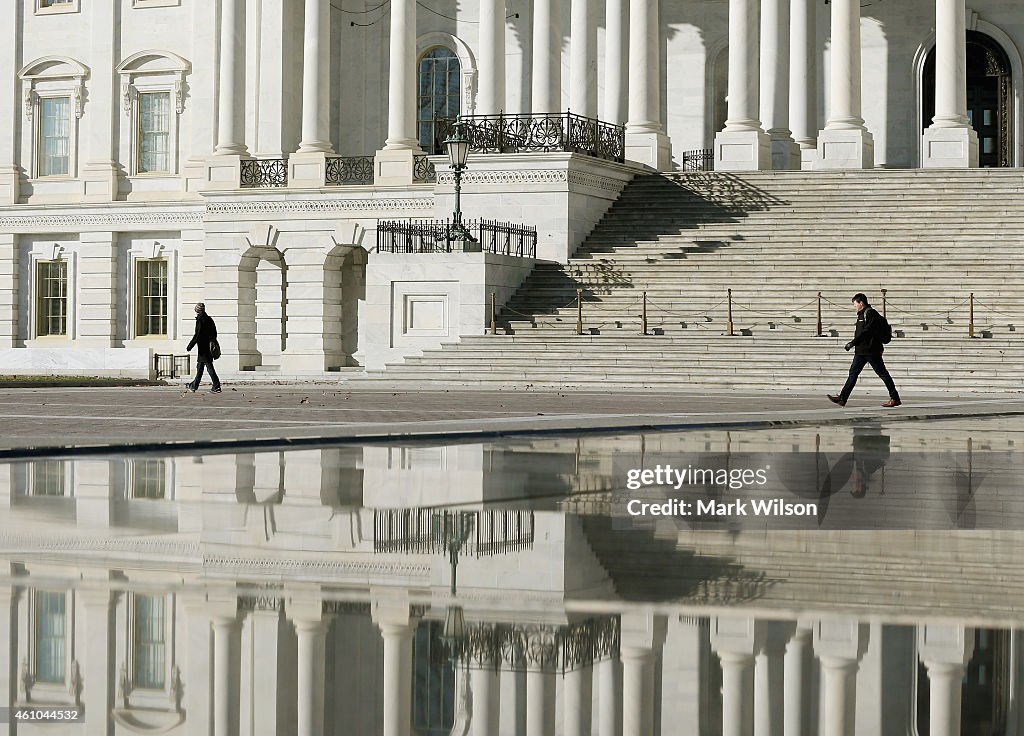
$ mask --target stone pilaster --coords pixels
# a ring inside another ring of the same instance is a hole
[[[99,347],[113,347],[116,332],[116,296],[127,286],[118,284],[119,260],[117,256],[118,234],[113,232],[83,232],[80,237],[81,245],[77,260],[78,270],[75,279],[77,283],[77,343],[82,346]]]
[[[23,105],[19,104],[18,75],[21,63],[18,52],[21,46],[17,38],[23,27],[21,20],[24,3],[10,2],[0,7],[0,206],[11,205],[18,203],[20,185],[19,150],[20,146],[16,133],[18,129],[18,117],[24,115]]]
[[[10,348],[16,346],[18,339],[18,316],[21,285],[19,281],[19,252],[18,235],[11,233],[0,233],[0,348]]]
[[[85,721],[85,736],[112,736],[114,732],[112,717],[116,685],[114,651],[115,610],[118,594],[108,590],[86,590],[76,592],[76,601],[84,610],[85,628],[83,682],[89,716]]]
[[[91,74],[88,87],[88,100],[82,122],[84,131],[83,142],[84,163],[80,172],[83,189],[83,200],[89,202],[107,202],[118,199],[120,175],[116,161],[117,151],[115,136],[115,119],[120,109],[115,69],[120,60],[119,55],[120,3],[97,3],[90,5],[88,11],[91,16],[90,50]]]

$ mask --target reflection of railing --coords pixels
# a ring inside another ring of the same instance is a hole
[[[180,377],[189,375],[191,373],[190,360],[190,355],[154,354],[154,370],[156,378],[168,378],[175,379]]]
[[[372,184],[374,180],[374,156],[360,156],[348,157],[332,156],[327,158],[326,173],[326,185]]]
[[[711,171],[714,169],[713,162],[714,162],[713,149],[698,149],[684,152],[682,158],[682,170],[687,171]]]
[[[377,250],[383,252],[400,253],[451,252],[458,237],[452,221],[426,220],[411,221],[379,221],[377,228]],[[532,258],[536,257],[537,229],[532,226],[486,220],[463,222],[478,241],[483,251],[503,255]]]
[[[624,161],[625,127],[567,112],[565,113],[499,115],[461,115],[463,133],[469,138],[471,151],[486,153],[571,152],[619,162]],[[444,154],[444,140],[452,135],[456,118],[442,118],[436,120],[435,154]]]
[[[429,158],[425,155],[414,157],[413,180],[416,183],[432,183],[437,181],[436,172],[434,164],[430,162]]]
[[[268,158],[264,159],[241,159],[240,188],[269,188],[286,187],[288,171],[287,158]]]
[[[478,557],[530,549],[534,540],[534,519],[532,511],[510,509],[494,511],[456,511],[425,508],[411,509],[374,509],[374,552],[430,554],[449,552],[452,544],[461,544],[460,553],[474,555]]]

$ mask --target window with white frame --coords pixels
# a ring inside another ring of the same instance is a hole
[[[179,119],[184,110],[186,93],[185,78],[190,70],[190,64],[183,58],[170,52],[150,50],[137,53],[122,62],[116,69],[121,79],[121,90],[124,112],[130,119],[130,139],[122,141],[122,155],[129,163],[131,175],[172,175],[178,172],[178,141]]]
[[[132,618],[132,688],[148,690],[163,690],[167,683],[167,599],[163,596],[133,595]]]
[[[167,470],[166,461],[161,459],[140,459],[131,460],[131,499],[163,500],[166,496],[167,486]]]
[[[41,337],[68,336],[68,260],[42,260],[36,262],[36,336]]]
[[[136,291],[136,337],[168,336],[168,261],[164,257],[156,259],[139,259],[135,261],[136,267],[135,281]]]
[[[79,9],[79,0],[36,0],[36,14],[43,14],[56,13],[77,12]]]
[[[37,171],[39,177],[68,176],[70,172],[70,156],[71,102],[70,97],[44,97],[39,100],[39,136],[37,164]]]
[[[23,155],[25,160],[31,161],[30,174],[32,178],[52,178],[73,177],[77,175],[78,122],[83,115],[85,91],[84,81],[89,74],[88,68],[75,60],[65,57],[52,56],[38,59],[30,63],[19,72],[22,85],[23,105],[26,122],[23,141]]]
[[[60,460],[40,460],[32,462],[30,470],[31,474],[31,495],[38,496],[45,496],[62,497],[66,495],[66,471],[65,462]]]
[[[148,8],[171,7],[175,7],[180,5],[180,0],[133,0],[132,5],[133,8]]]
[[[36,590],[32,599],[33,647],[32,654],[34,682],[45,684],[64,685],[67,677],[67,661],[68,636],[67,615],[67,594],[63,592],[40,591]]]

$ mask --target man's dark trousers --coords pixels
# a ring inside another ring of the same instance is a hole
[[[853,359],[848,378],[840,394],[840,398],[844,403],[848,400],[864,367],[869,364],[875,372],[883,381],[891,399],[896,401],[900,400],[896,387],[885,365],[881,354],[868,355],[856,354]]]
[[[195,378],[189,385],[193,391],[198,390],[202,378],[204,374],[204,368],[208,371],[213,382],[212,391],[220,387],[220,383],[219,378],[214,368],[212,360],[206,361],[200,358],[197,363],[197,374]]]

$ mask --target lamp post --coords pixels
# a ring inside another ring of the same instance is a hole
[[[462,221],[461,204],[461,182],[462,172],[467,166],[470,142],[463,129],[463,123],[461,119],[456,121],[452,134],[444,142],[455,177],[455,209],[450,237],[452,241],[461,242],[463,251],[480,251],[481,248],[476,238],[467,230]]]

